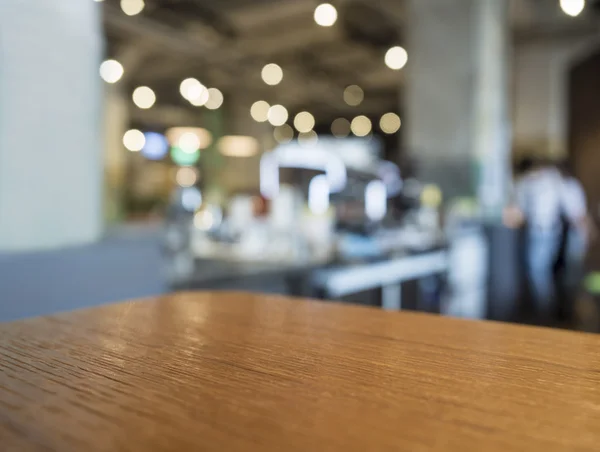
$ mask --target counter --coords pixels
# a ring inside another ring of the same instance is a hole
[[[272,296],[237,293],[184,293],[84,310],[0,325],[0,436],[3,450],[28,451],[88,451],[123,450],[144,452],[177,450],[289,452],[318,450],[335,452],[404,450],[411,451],[596,451],[600,442],[600,336],[488,322],[459,320],[423,314],[390,312],[377,309]]]

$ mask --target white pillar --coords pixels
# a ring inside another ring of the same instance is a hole
[[[99,4],[91,1],[73,0],[1,0],[0,5],[0,40],[3,44],[0,56],[0,250],[8,251],[44,249],[93,241],[100,236],[102,220],[101,197],[102,178],[101,137],[101,81],[98,74],[101,52],[101,28]]]
[[[476,41],[477,43],[474,92],[475,99],[472,150],[478,170],[477,195],[483,216],[500,218],[511,187],[511,130],[508,107],[509,99],[508,83],[509,63],[508,45],[509,37],[508,2],[504,0],[476,0],[475,5]]]
[[[447,198],[462,196],[478,197],[485,211],[497,210],[503,199],[509,176],[509,125],[507,103],[507,48],[508,28],[506,0],[410,0],[407,47],[409,58],[406,68],[405,131],[406,147],[415,163],[417,174],[423,181],[439,184]],[[483,189],[483,182],[489,183],[488,189]]]

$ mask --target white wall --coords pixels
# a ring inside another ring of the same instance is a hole
[[[569,42],[534,43],[518,45],[514,51],[514,63],[513,138],[513,146],[517,155],[533,152],[540,155],[563,156],[566,150],[567,117],[566,98],[568,66],[567,61],[570,50]]]
[[[102,223],[101,84],[98,74],[102,46],[99,4],[91,1],[73,0],[0,0],[0,251],[34,250],[88,242],[100,237]]]

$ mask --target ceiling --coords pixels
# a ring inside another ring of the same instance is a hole
[[[108,55],[119,60],[125,68],[124,86],[129,90],[140,85],[150,86],[157,92],[158,103],[153,112],[137,112],[149,121],[159,108],[174,114],[155,118],[155,122],[171,116],[173,122],[186,115],[194,116],[198,111],[179,95],[179,82],[188,77],[196,77],[205,85],[219,88],[227,99],[248,108],[252,102],[261,99],[285,105],[292,113],[306,108],[324,122],[338,116],[356,115],[359,108],[361,114],[374,115],[397,109],[402,82],[402,71],[392,71],[384,65],[384,52],[392,45],[402,44],[406,13],[404,0],[342,0],[337,2],[339,17],[335,27],[320,27],[314,22],[313,13],[319,1],[313,0],[147,0],[143,13],[129,18],[121,11],[118,0],[105,0],[103,6]],[[518,39],[543,39],[567,33],[584,33],[597,28],[596,20],[567,20],[558,7],[558,0],[511,0],[511,20]],[[284,79],[278,86],[269,86],[262,82],[260,74],[263,65],[274,62],[284,69]],[[349,107],[343,100],[344,87],[357,83],[365,92],[365,101],[358,107]]]
[[[315,116],[329,119],[336,116],[356,114],[356,107],[349,107],[343,100],[343,89],[352,83],[361,86],[365,92],[365,99],[360,108],[361,114],[377,114],[382,111],[396,110],[402,74],[385,67],[384,54],[390,46],[401,43],[402,9],[396,0],[345,1],[339,8],[339,18],[335,27],[319,27],[312,16],[318,2],[311,0],[147,0],[143,13],[129,18],[119,9],[119,0],[104,0],[104,19],[108,45],[107,53],[121,62],[126,70],[125,84],[129,90],[138,85],[147,85],[154,89],[161,105],[176,108],[194,109],[179,95],[179,83],[187,77],[195,77],[207,86],[214,86],[223,91],[227,99],[250,106],[252,102],[261,99],[285,105],[291,112],[309,109]],[[268,63],[278,63],[284,70],[284,80],[278,86],[268,86],[260,78],[261,68]]]

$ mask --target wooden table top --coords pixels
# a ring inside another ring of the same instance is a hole
[[[493,323],[449,319],[421,314],[386,312],[371,308],[288,299],[284,297],[227,293],[201,293],[166,296],[0,325],[0,450],[5,451],[308,451],[499,451],[600,451],[600,336]]]

